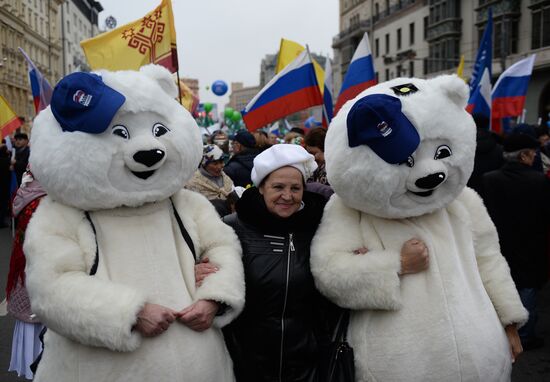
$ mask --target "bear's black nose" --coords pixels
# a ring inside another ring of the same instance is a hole
[[[133,155],[133,159],[137,162],[143,164],[148,167],[150,167],[162,160],[165,155],[165,152],[159,149],[152,149],[154,150],[140,151]]]
[[[419,179],[415,181],[415,185],[420,188],[425,189],[433,189],[443,182],[445,181],[446,177],[444,173],[440,172],[438,172]]]

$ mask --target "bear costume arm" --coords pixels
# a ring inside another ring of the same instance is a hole
[[[479,195],[473,189],[466,188],[458,199],[461,199],[471,215],[471,221],[474,240],[474,246],[479,272],[485,288],[494,306],[503,326],[516,323],[520,327],[527,321],[528,313],[523,306],[514,283],[511,277],[508,263],[501,253],[497,231]]]
[[[401,302],[399,273],[401,265],[400,258],[400,253],[393,251],[370,249],[368,243],[363,242],[360,224],[361,212],[346,207],[337,195],[333,195],[326,206],[321,224],[313,240],[311,250],[311,268],[317,288],[327,297],[341,307],[353,309],[374,309],[395,310],[400,308]],[[365,254],[354,254],[354,250],[366,246],[369,251]]]
[[[204,279],[201,286],[197,288],[194,296],[194,300],[213,300],[226,305],[226,309],[214,319],[213,326],[222,327],[226,325],[239,315],[244,306],[245,294],[244,274],[242,260],[242,252],[239,240],[233,230],[222,222],[214,207],[203,195],[187,190],[181,190],[173,198],[176,207],[197,249],[197,254],[201,259],[208,257],[211,263],[220,269]]]
[[[95,237],[91,227],[82,211],[58,203],[46,196],[41,202],[27,227],[24,250],[27,261],[26,270],[26,284],[29,294],[33,311],[48,328],[68,338],[86,345],[104,347],[117,351],[133,351],[141,344],[141,337],[138,332],[132,330],[139,312],[145,304],[145,297],[129,287],[89,275],[96,253]]]

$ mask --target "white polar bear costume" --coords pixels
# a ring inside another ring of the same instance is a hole
[[[26,280],[33,310],[47,327],[44,352],[35,377],[36,382],[115,381],[233,381],[232,362],[226,349],[220,328],[237,316],[244,306],[244,281],[240,245],[234,232],[221,221],[212,205],[203,196],[181,188],[195,171],[201,159],[202,145],[199,129],[190,114],[175,100],[177,89],[171,74],[162,67],[150,65],[138,71],[100,72],[98,87],[105,85],[123,96],[123,103],[110,120],[101,114],[110,103],[101,103],[101,93],[90,95],[80,89],[67,99],[95,110],[61,117],[77,119],[93,130],[97,127],[83,116],[102,122],[108,127],[100,134],[62,128],[50,107],[39,114],[33,126],[31,164],[34,175],[48,192],[29,224],[24,245],[27,258]],[[176,320],[163,334],[146,339],[132,329],[145,302],[156,303],[178,311],[201,299],[222,302],[226,309],[215,317],[212,328],[197,333]],[[179,228],[174,209],[178,212],[199,256],[207,258],[220,269],[196,288],[194,270],[195,260]],[[90,274],[98,249],[97,273]]]
[[[340,306],[352,309],[349,331],[349,340],[355,351],[356,377],[358,381],[477,381],[488,382],[509,380],[511,372],[511,352],[503,326],[513,323],[523,324],[527,316],[510,275],[508,266],[500,252],[497,233],[479,196],[465,186],[472,170],[475,150],[475,125],[470,115],[465,111],[468,89],[464,82],[456,76],[443,76],[428,80],[400,78],[369,88],[343,107],[330,125],[325,144],[325,155],[328,178],[336,193],[327,204],[321,225],[312,244],[311,268],[320,291]],[[412,238],[420,238],[429,250],[429,268],[419,273],[400,276],[400,252],[404,242]],[[400,110],[393,110],[387,121],[398,115],[408,119],[411,128],[403,139],[401,127],[377,118],[379,110],[374,107],[364,112],[371,117],[361,120],[362,101],[385,98],[401,103]],[[354,254],[354,250],[364,247],[369,250],[366,254]],[[368,135],[364,142],[355,142],[356,136]],[[387,147],[379,142],[387,138],[393,140]]]

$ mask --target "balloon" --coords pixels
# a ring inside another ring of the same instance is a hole
[[[227,83],[221,80],[214,81],[211,87],[213,93],[219,96],[222,96],[227,93],[228,89],[228,87]]]
[[[227,118],[231,118],[232,115],[234,111],[234,109],[230,107],[227,107],[224,111],[224,116]]]
[[[210,113],[208,112],[212,111],[213,107],[212,103],[204,103],[204,109],[206,113]]]
[[[238,122],[242,117],[240,112],[235,110],[234,110],[231,116],[231,120],[234,122]]]

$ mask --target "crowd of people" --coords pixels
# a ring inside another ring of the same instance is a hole
[[[213,205],[223,221],[234,229],[242,246],[246,288],[246,306],[240,316],[224,329],[225,341],[232,358],[237,381],[317,381],[319,354],[330,340],[340,309],[321,296],[315,287],[309,263],[311,241],[320,222],[325,204],[333,193],[325,172],[324,147],[326,129],[319,127],[306,131],[297,127],[281,138],[266,132],[241,130],[232,136],[221,130],[206,138],[201,162],[194,175],[184,187],[204,195]],[[520,331],[523,348],[527,350],[542,346],[544,341],[535,335],[537,293],[547,281],[550,232],[550,204],[547,200],[550,193],[550,140],[548,128],[520,125],[503,138],[489,132],[486,120],[475,117],[478,126],[475,165],[469,185],[481,195],[498,230],[502,252],[507,260],[523,303],[530,313],[530,320]],[[33,179],[24,177],[29,155],[28,137],[24,134],[15,134],[14,155],[4,142],[0,148],[0,224],[8,224],[10,196],[9,170],[14,170],[19,188],[11,213],[17,217],[16,227],[22,233],[16,237],[8,281],[8,296],[24,286],[24,258],[21,239],[24,235],[24,229],[43,192],[36,192]],[[41,330],[28,310],[24,317],[19,315],[13,341],[15,350],[21,348],[21,341],[28,341],[30,335],[38,343],[36,333]],[[12,353],[13,369],[30,379],[33,373],[27,370],[31,361],[40,351],[35,345],[31,356]],[[204,260],[195,269],[196,280],[199,284],[218,269]],[[425,265],[409,266],[408,274],[421,271]],[[281,330],[286,334],[281,344]],[[368,249],[358,249],[359,255]]]

